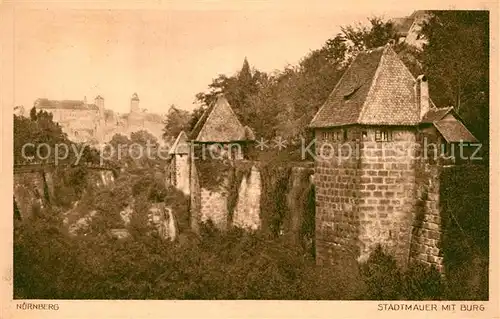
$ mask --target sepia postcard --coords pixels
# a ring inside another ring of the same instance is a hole
[[[0,318],[304,318],[427,317],[499,318],[498,275],[499,240],[497,148],[498,98],[498,3],[494,1],[353,1],[342,3],[323,1],[201,1],[6,1],[0,2],[0,98],[2,122],[1,158],[2,214],[1,228],[2,276]]]

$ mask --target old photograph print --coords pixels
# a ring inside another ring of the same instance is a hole
[[[13,299],[258,300],[489,300],[489,194],[490,12],[485,10],[440,10],[358,7],[346,13],[333,7],[281,7],[256,3],[236,9],[121,9],[17,8],[13,11],[14,71],[13,138]]]

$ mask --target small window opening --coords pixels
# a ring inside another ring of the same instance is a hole
[[[391,141],[392,139],[392,135],[390,131],[386,130],[377,130],[375,133],[375,140],[378,141],[385,141],[383,142]]]

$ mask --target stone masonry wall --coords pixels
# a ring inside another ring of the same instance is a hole
[[[260,172],[256,166],[252,166],[251,172],[249,177],[244,176],[240,186],[236,206],[233,215],[233,225],[240,227],[254,230],[259,229],[261,225],[260,212],[260,202],[262,189]]]
[[[219,182],[218,186],[208,188],[201,185],[200,180],[203,171],[198,166],[200,162],[193,161],[191,165],[190,192],[190,199],[191,229],[197,233],[199,223],[211,220],[215,226],[222,230],[226,229],[231,225],[252,230],[262,229],[264,220],[261,214],[262,192],[266,192],[259,162],[246,162],[251,165],[251,169],[248,173],[246,170],[240,171],[243,175],[239,184],[238,193],[234,193],[237,189],[229,189],[231,184],[238,180],[235,176],[237,169],[236,163]],[[285,226],[287,234],[293,235],[294,240],[299,238],[304,220],[305,210],[309,204],[303,192],[311,186],[311,176],[314,172],[314,168],[310,165],[306,167],[295,167],[291,169],[292,174],[286,177],[289,187],[285,190],[286,206]],[[228,202],[234,200],[234,205]],[[233,211],[229,211],[232,207]]]
[[[175,187],[187,195],[189,194],[189,160],[188,155],[184,154],[175,155],[174,161],[175,169]]]
[[[228,207],[228,203],[230,180],[230,172],[232,168],[231,162],[225,159],[205,159],[207,160],[195,161],[192,162],[196,167],[200,188],[200,205],[199,222],[206,222],[211,221],[215,227],[221,230],[226,230],[228,226],[229,216]]]
[[[395,256],[401,267],[407,264],[410,247],[412,212],[414,207],[415,181],[415,132],[403,129],[390,130],[392,138],[387,141],[375,141],[376,128],[352,127],[345,132],[338,133],[334,130],[316,132],[316,150],[317,154],[315,175],[316,197],[316,254],[318,263],[334,259],[339,251],[361,261],[365,260],[374,249],[379,245]],[[322,156],[329,148],[333,150],[333,156]]]
[[[227,183],[226,179],[225,185],[221,185],[221,190],[217,191],[209,190],[201,187],[201,199],[200,222],[206,222],[210,219],[216,227],[222,230],[227,229],[228,223],[228,213],[227,204],[228,196]]]
[[[358,156],[348,156],[348,147],[339,148],[340,144],[332,141],[317,139],[316,144],[316,151],[317,155],[314,180],[316,188],[316,216],[315,220],[316,234],[316,255],[318,264],[334,262],[335,256],[340,252],[355,258],[359,255],[359,236],[360,224],[358,210],[358,198],[360,176],[358,175],[360,164]],[[345,142],[352,149],[357,149],[358,142]]]
[[[398,130],[391,130],[392,140],[382,142],[374,140],[375,132],[367,129],[367,136],[360,145],[360,154],[362,162],[360,170],[359,216],[360,222],[360,255],[359,260],[366,260],[371,252],[379,245],[394,256],[401,266],[405,266],[408,260],[410,245],[412,214],[414,207],[415,179],[415,132],[402,129]]]
[[[440,141],[436,133],[434,128],[424,128],[418,136],[421,147],[419,150],[419,160],[416,166],[416,190],[415,194],[416,202],[415,208],[413,214],[412,237],[411,244],[410,261],[423,263],[427,265],[432,265],[436,266],[438,270],[443,271],[443,260],[441,246],[442,228],[440,206],[440,175],[442,171],[442,167],[435,155],[432,145],[435,144],[439,145]],[[428,144],[426,153],[424,150],[425,145],[424,140]]]
[[[439,166],[421,162],[417,168],[417,178],[416,205],[413,217],[411,249],[410,260],[420,262],[429,265],[434,265],[439,271],[443,270],[443,260],[441,248],[441,238],[442,232],[440,207],[439,203],[440,199],[440,182],[439,178],[441,170]]]
[[[24,173],[14,174],[14,196],[22,219],[29,218],[33,213],[33,207],[38,205],[41,209],[45,203],[44,194],[44,179],[41,172],[35,172],[31,173]]]
[[[297,244],[304,243],[304,235],[313,235],[311,234],[305,234],[306,229],[304,227],[309,227],[308,225],[314,225],[309,218],[314,217],[314,212],[309,212],[309,194],[312,183],[312,176],[314,173],[314,168],[306,165],[302,166],[295,166],[290,170],[290,174],[288,178],[288,185],[286,197],[287,207],[287,215],[284,221],[284,234],[290,237],[291,241]]]
[[[199,225],[201,210],[201,190],[199,182],[198,172],[195,164],[192,158],[189,159],[190,167],[190,220],[191,230],[195,233],[199,233]]]

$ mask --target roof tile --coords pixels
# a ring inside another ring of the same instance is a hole
[[[453,110],[453,107],[448,107],[446,108],[438,108],[430,109],[423,117],[421,121],[423,123],[432,123],[440,120],[451,111]]]
[[[220,95],[215,102],[206,110],[198,122],[195,126],[191,135],[192,139],[197,142],[216,142],[223,143],[246,140],[245,128],[242,125],[233,111],[226,98]]]
[[[414,125],[419,123],[419,114],[415,99],[415,92],[414,87],[415,79],[410,72],[389,45],[371,50],[359,53],[344,74],[332,92],[311,122],[310,127],[327,127],[354,124],[387,125]]]
[[[313,119],[310,125],[312,127],[322,127],[335,126],[356,123],[369,91],[383,52],[383,48],[379,48],[368,52],[360,52],[345,72],[328,98]]]
[[[465,142],[474,143],[478,141],[472,134],[465,126],[465,125],[458,120],[454,116],[450,119],[443,119],[433,123],[436,128],[442,135],[448,143],[459,142]]]

